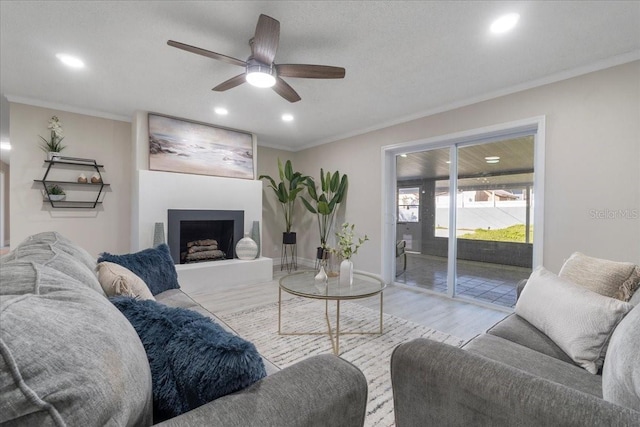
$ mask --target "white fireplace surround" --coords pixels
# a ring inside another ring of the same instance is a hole
[[[132,203],[132,226],[131,251],[135,252],[152,246],[155,223],[159,222],[164,224],[167,236],[168,209],[213,210],[233,210],[244,211],[244,232],[250,231],[255,220],[262,224],[262,181],[187,174],[148,170],[148,141],[147,112],[137,112],[133,119],[134,161]],[[214,261],[189,266],[190,273],[195,273],[199,269],[204,270],[219,268],[226,270],[224,276],[242,283],[243,276],[253,283],[272,280],[272,259],[262,257],[251,262],[236,260]],[[192,277],[204,277],[210,273],[194,274]],[[255,272],[246,272],[253,265],[257,268]],[[215,273],[211,273],[211,277],[215,277]],[[179,278],[181,272],[178,268]]]

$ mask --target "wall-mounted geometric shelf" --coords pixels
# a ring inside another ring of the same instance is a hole
[[[71,157],[56,156],[51,160],[44,160],[47,165],[47,169],[42,179],[33,181],[43,184],[44,193],[44,202],[49,202],[53,208],[85,208],[92,209],[102,202],[105,188],[111,185],[102,181],[101,169],[104,165],[97,164],[96,160]],[[89,182],[84,183],[62,179],[54,179],[53,175],[56,168],[70,169],[91,170],[90,175],[97,173],[100,178],[100,182],[96,183]],[[74,200],[74,198],[61,200],[52,200],[48,187],[52,185],[60,185],[66,191],[67,189],[71,191],[79,190],[95,192],[95,200],[92,195],[90,200]]]

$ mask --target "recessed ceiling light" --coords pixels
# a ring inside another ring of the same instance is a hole
[[[84,62],[80,59],[76,57],[69,55],[61,53],[59,53],[55,55],[61,62],[70,67],[75,68],[82,68],[85,66]]]
[[[282,120],[286,122],[290,122],[294,120],[294,119],[293,115],[289,114],[283,114],[281,118],[282,118]]]
[[[447,161],[444,163],[449,164],[451,163],[451,161]]]
[[[226,115],[228,114],[228,110],[226,108],[220,107],[216,107],[214,110],[215,113],[219,115]]]
[[[11,144],[8,142],[0,142],[0,149],[3,150],[11,150]]]
[[[499,163],[500,159],[500,157],[498,156],[486,156],[485,159],[486,163],[492,164]]]
[[[502,16],[497,19],[491,24],[490,29],[491,33],[499,34],[507,32],[515,27],[519,19],[520,15],[516,13],[511,13]]]
[[[401,154],[400,157],[406,158],[407,156],[407,154]]]

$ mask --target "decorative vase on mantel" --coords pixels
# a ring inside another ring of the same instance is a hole
[[[260,222],[258,221],[253,221],[252,226],[251,234],[251,238],[256,242],[258,249],[256,257],[260,257],[261,253],[261,245]]]
[[[351,286],[353,282],[353,262],[349,259],[345,259],[341,262],[340,266],[339,285]]]
[[[236,255],[238,259],[243,260],[252,260],[256,258],[258,254],[258,245],[254,240],[249,237],[249,233],[248,232],[244,234],[244,238],[240,239],[236,245]]]

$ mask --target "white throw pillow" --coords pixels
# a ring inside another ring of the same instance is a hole
[[[146,299],[155,300],[151,292],[145,282],[138,276],[127,268],[115,263],[105,261],[98,264],[96,268],[99,282],[108,297],[121,295],[135,297],[142,299]]]
[[[516,305],[515,313],[543,332],[561,348],[577,364],[595,375],[602,365],[610,337],[618,324],[633,307],[631,304],[593,292],[554,274],[539,266],[531,275]]]
[[[587,256],[579,252],[575,252],[571,256],[564,264],[559,273],[559,277],[563,278],[602,295],[618,299],[624,301],[629,301],[640,284],[640,267],[632,263],[626,262],[619,262]]]

